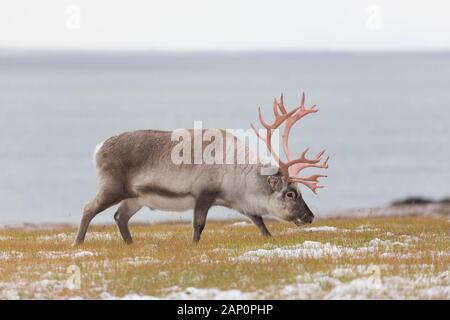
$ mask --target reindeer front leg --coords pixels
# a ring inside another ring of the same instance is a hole
[[[202,192],[198,197],[195,206],[194,210],[193,225],[193,243],[197,243],[200,239],[201,234],[205,226],[208,211],[214,202],[216,197],[216,193]]]
[[[258,228],[262,236],[267,237],[271,237],[271,234],[267,228],[261,216],[254,215],[250,215],[248,216],[251,220]]]

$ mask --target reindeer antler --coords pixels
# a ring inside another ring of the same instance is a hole
[[[326,150],[320,151],[313,160],[305,157],[310,148],[306,148],[297,159],[293,159],[289,150],[289,137],[290,131],[294,124],[302,118],[307,115],[318,111],[315,105],[309,108],[305,108],[305,95],[303,92],[301,100],[300,106],[289,112],[288,113],[285,107],[282,93],[279,102],[274,97],[273,110],[275,118],[273,124],[267,124],[264,120],[261,113],[261,108],[258,109],[258,113],[261,124],[266,130],[266,138],[261,137],[253,125],[251,125],[256,134],[266,145],[274,159],[278,162],[280,170],[283,175],[288,182],[300,183],[305,185],[315,193],[317,188],[324,188],[318,184],[318,179],[327,176],[318,174],[307,177],[302,177],[298,176],[299,172],[305,168],[312,167],[327,169],[329,158],[328,156],[325,161],[321,163],[322,157]],[[272,149],[272,145],[271,141],[273,130],[277,129],[283,122],[285,125],[282,137],[283,143],[283,148],[287,161],[283,162],[277,154]],[[291,176],[289,169],[293,172]]]

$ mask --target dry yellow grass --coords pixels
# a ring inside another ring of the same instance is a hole
[[[280,298],[415,298],[450,299],[450,250],[449,219],[440,217],[371,218],[320,220],[302,229],[289,224],[272,222],[268,224],[274,238],[262,238],[254,225],[232,222],[209,222],[198,245],[191,244],[191,224],[163,224],[130,226],[136,243],[130,246],[124,245],[115,226],[91,227],[84,245],[73,248],[71,243],[75,235],[75,228],[65,227],[49,230],[32,230],[8,229],[0,230],[0,298],[48,298],[52,299],[73,298],[102,298],[148,296],[175,298],[193,297],[198,298],[236,297],[261,299]],[[71,265],[73,270],[80,269],[81,288],[68,288],[75,278],[68,271]]]

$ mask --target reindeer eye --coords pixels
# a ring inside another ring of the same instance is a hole
[[[290,191],[286,193],[286,197],[290,199],[294,199],[297,198],[297,193],[293,191]]]

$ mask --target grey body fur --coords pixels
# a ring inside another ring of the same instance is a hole
[[[299,224],[312,222],[313,214],[304,202],[296,185],[285,182],[280,173],[270,176],[261,175],[261,164],[174,164],[171,159],[172,148],[179,142],[170,141],[172,132],[164,131],[143,130],[123,133],[108,139],[97,148],[94,158],[98,175],[98,191],[95,197],[85,205],[75,244],[83,243],[90,222],[100,212],[114,205],[119,204],[117,211],[114,216],[125,243],[132,243],[132,239],[128,226],[128,220],[144,206],[152,209],[166,211],[179,211],[194,210],[193,225],[193,241],[197,243],[204,228],[208,210],[213,206],[223,206],[234,209],[250,218],[264,236],[271,236],[261,217],[272,213],[284,220]],[[232,136],[236,143],[234,152],[238,152],[237,144],[242,142]],[[250,151],[245,144],[243,149],[247,156]],[[222,130],[223,135],[231,135]],[[224,154],[230,151],[225,149]]]

